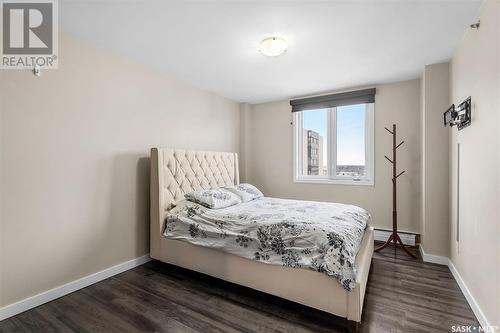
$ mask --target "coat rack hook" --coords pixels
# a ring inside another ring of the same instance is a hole
[[[398,144],[395,148],[396,149],[400,147],[404,142],[403,140],[402,142]]]
[[[401,172],[395,177],[397,178],[406,172],[405,171],[405,170]]]
[[[383,156],[391,163],[393,163],[393,161],[385,155]]]
[[[389,133],[393,134],[393,132],[386,127],[385,128]]]

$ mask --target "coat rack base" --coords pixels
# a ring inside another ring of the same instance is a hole
[[[382,245],[373,251],[378,252],[382,250],[391,244],[391,243],[394,244],[394,247],[399,247],[403,249],[409,256],[416,259],[417,257],[406,248],[401,239],[397,233],[392,233],[394,234],[391,234],[388,240]]]

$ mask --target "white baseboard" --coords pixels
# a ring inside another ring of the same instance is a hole
[[[429,254],[425,253],[425,252],[422,245],[420,243],[419,250],[421,255],[424,262],[428,262],[438,264],[444,265],[448,266],[449,262],[449,258],[447,257]]]
[[[433,263],[449,266],[448,267],[457,283],[479,322],[482,327],[490,327],[490,323],[480,308],[479,305],[473,296],[462,278],[452,262],[448,257],[433,255],[425,253],[421,243],[419,247],[423,261]]]
[[[453,276],[457,282],[461,290],[468,302],[480,324],[483,327],[490,327],[491,323],[489,322],[479,306],[479,305],[469,290],[467,286],[459,273],[450,259],[448,266]]]
[[[115,275],[143,264],[151,260],[149,254],[119,264],[95,273],[81,278],[60,286],[33,296],[0,308],[0,321],[33,308],[63,296],[103,280]]]
[[[404,245],[413,246],[415,246],[415,240],[416,236],[414,233],[402,232],[398,231],[398,233]],[[374,239],[377,241],[386,242],[389,237],[392,233],[393,232],[389,230],[379,229],[375,229],[374,232]]]

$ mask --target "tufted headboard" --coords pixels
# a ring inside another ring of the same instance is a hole
[[[184,150],[169,148],[151,148],[151,181],[150,185],[151,193],[151,239],[153,248],[153,234],[160,236],[161,228],[166,216],[167,212],[176,201],[184,199],[184,194],[202,188],[209,188],[239,184],[238,158],[237,153],[205,151]]]

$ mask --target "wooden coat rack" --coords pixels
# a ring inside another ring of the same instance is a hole
[[[392,141],[393,145],[392,150],[392,159],[391,159],[385,155],[383,156],[392,164],[393,174],[392,180],[393,186],[393,206],[392,219],[393,224],[392,233],[386,242],[381,246],[375,249],[375,251],[379,251],[385,248],[392,243],[394,243],[394,247],[400,246],[410,257],[416,258],[416,256],[409,251],[404,245],[398,233],[397,228],[397,178],[406,172],[404,171],[397,173],[397,160],[396,155],[397,149],[405,142],[403,141],[396,145],[396,136],[397,138],[396,126],[394,123],[392,126],[392,131],[385,127],[385,128],[392,136]]]

